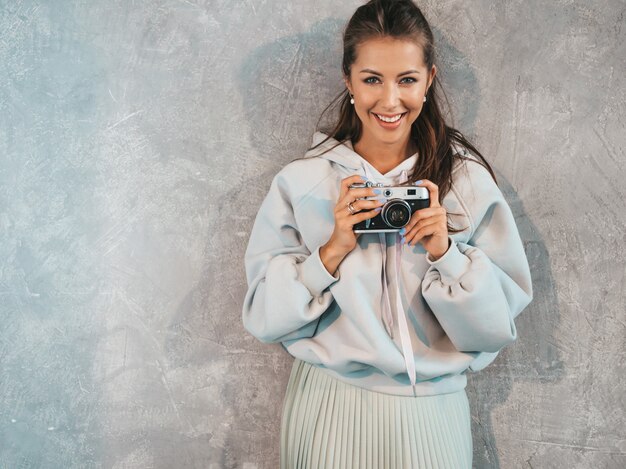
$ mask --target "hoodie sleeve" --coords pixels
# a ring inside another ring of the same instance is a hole
[[[245,255],[245,266],[248,288],[243,305],[242,318],[245,329],[263,343],[273,343],[313,336],[321,316],[334,301],[328,287],[340,279],[329,274],[321,260],[318,246],[311,251],[307,248],[297,227],[284,171],[280,171],[273,179],[269,191],[261,205],[253,225]]]
[[[453,189],[469,215],[470,223],[474,230],[467,243],[457,242],[452,238],[448,251],[436,261],[431,260],[429,253],[425,254],[430,266],[425,275],[422,285],[422,295],[455,347],[461,352],[480,352],[470,368],[474,371],[481,369],[493,360],[503,347],[516,340],[517,334],[514,319],[532,300],[533,296],[530,270],[513,214],[503,195],[488,171],[478,163],[468,162],[470,178],[455,182]]]

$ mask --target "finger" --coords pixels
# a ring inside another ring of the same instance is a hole
[[[358,202],[362,201],[368,203],[371,201],[377,202],[378,201],[386,201],[387,199],[382,196],[378,195],[373,192],[375,188],[365,188],[361,189],[350,189],[348,193],[344,198],[339,200],[336,207],[340,210],[344,210],[351,202],[353,207],[356,207]],[[361,205],[361,207],[367,208],[369,205]]]
[[[374,217],[380,213],[380,211],[374,210],[367,210],[363,211],[353,214],[355,215],[349,215],[348,220],[351,227],[356,224],[368,219]]]
[[[347,192],[344,197],[339,199],[338,203],[342,205],[346,205],[347,203],[352,202],[358,199],[363,198],[374,198],[381,195],[374,193],[374,191],[379,188],[371,187],[367,187],[363,188],[349,188]]]
[[[424,220],[432,217],[445,216],[446,213],[443,207],[430,207],[426,208],[420,209],[414,212],[409,221],[405,227],[404,226],[406,234],[413,229],[421,220]]]
[[[429,192],[430,203],[430,207],[440,207],[439,198],[439,193],[438,186],[431,181],[427,179],[423,179],[421,183],[416,186],[421,187],[426,187]]]
[[[415,246],[423,237],[436,234],[439,230],[439,224],[436,220],[435,222],[426,224],[421,226],[416,230],[411,235],[406,237],[406,244]]]
[[[385,201],[377,199],[358,199],[357,201],[352,203],[352,207],[354,208],[356,212],[368,209],[373,209],[384,205]]]
[[[349,186],[354,183],[360,183],[365,182],[365,178],[357,174],[342,179],[340,187],[340,195],[339,199],[343,199],[347,195],[349,190]]]
[[[381,212],[380,210],[375,212],[374,209],[381,207],[386,202],[374,199],[372,200],[358,199],[360,200],[351,203],[354,210],[354,214],[361,213],[363,212],[368,213],[373,212],[372,217]],[[354,216],[350,211],[347,206],[342,206],[338,204],[336,211],[337,215],[335,217],[340,219]]]
[[[439,223],[439,220],[433,217],[431,217],[424,219],[420,220],[416,225],[411,228],[411,230],[407,231],[404,235],[406,239],[413,239],[422,228],[429,225]]]

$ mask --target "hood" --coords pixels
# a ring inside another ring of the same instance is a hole
[[[398,165],[383,175],[365,159],[354,150],[350,140],[340,143],[336,139],[332,137],[325,141],[327,134],[318,131],[313,134],[312,146],[324,141],[320,146],[312,150],[307,151],[304,157],[312,157],[317,156],[333,162],[343,167],[349,172],[355,171],[371,180],[388,185],[402,183],[408,179],[417,160],[417,153],[413,154]]]
[[[375,176],[376,182],[381,182],[387,184],[398,183],[398,179],[404,179],[401,173],[405,172],[406,178],[411,173],[418,157],[417,153],[413,154],[387,173],[382,174],[360,155],[354,151],[352,143],[349,139],[342,143],[332,137],[325,141],[328,136],[325,132],[317,131],[313,135],[311,147],[323,142],[319,146],[306,152],[305,157],[312,157],[317,156],[333,162],[343,167],[349,172],[356,171],[365,176],[366,174],[366,168]],[[460,153],[464,155],[469,156],[466,150],[459,146],[452,143],[452,149],[453,153]]]
[[[313,135],[311,147],[317,145],[323,141],[319,146],[305,153],[305,157],[311,157],[318,156],[334,162],[344,167],[355,170],[360,168],[361,164],[359,160],[360,156],[354,151],[350,140],[340,144],[335,138],[331,137],[324,141],[329,136],[321,131],[316,131]]]

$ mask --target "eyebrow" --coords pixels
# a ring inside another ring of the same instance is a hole
[[[371,69],[364,69],[359,72],[361,73],[369,73],[377,75],[382,77],[383,75],[380,73]],[[398,77],[409,74],[414,73],[420,74],[418,73],[421,73],[417,70],[409,70],[398,74]]]

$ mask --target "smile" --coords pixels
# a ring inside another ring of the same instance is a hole
[[[399,126],[403,118],[408,112],[403,113],[397,114],[393,116],[386,116],[374,113],[373,113],[376,118],[377,122],[384,128],[389,129],[394,129]]]
[[[377,117],[385,122],[389,122],[390,123],[395,122],[400,119],[403,115],[405,113],[403,113],[390,117],[378,114],[375,114]]]

